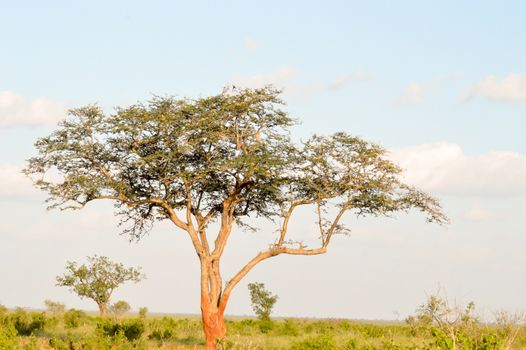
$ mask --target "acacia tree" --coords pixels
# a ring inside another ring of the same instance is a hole
[[[255,265],[269,258],[283,254],[296,255],[315,255],[325,253],[334,236],[345,231],[343,214],[366,215],[386,215],[415,208],[425,213],[429,221],[441,223],[446,220],[437,201],[428,195],[401,182],[399,176],[401,169],[385,158],[385,151],[379,146],[342,132],[327,136],[315,136],[302,143],[293,143],[288,130],[296,122],[281,108],[280,91],[270,86],[260,89],[226,89],[218,95],[196,99],[181,99],[157,97],[147,103],[117,109],[113,114],[106,114],[96,104],[71,110],[59,129],[36,142],[37,156],[29,160],[25,173],[33,178],[36,186],[49,193],[50,208],[80,209],[93,200],[105,199],[114,200],[117,213],[125,224],[124,233],[135,239],[140,239],[156,221],[168,220],[188,236],[200,262],[201,304],[202,318],[207,347],[211,350],[226,333],[224,313],[233,289]],[[223,280],[220,267],[221,258],[234,226],[248,227],[245,218],[250,216],[261,217],[278,223],[278,233],[273,243],[250,260],[228,281]],[[319,246],[308,247],[288,237],[289,223],[294,212],[302,206],[312,206],[316,212],[312,226],[319,231]]]
[[[110,311],[113,315],[116,321],[117,320],[121,317],[121,316],[130,311],[131,307],[128,302],[124,301],[125,300],[121,300],[116,302],[109,306]]]
[[[88,264],[77,266],[77,262],[67,262],[66,267],[66,271],[63,276],[57,276],[57,285],[69,287],[70,289],[82,298],[86,297],[96,302],[101,316],[105,316],[108,303],[114,290],[120,285],[128,281],[138,282],[144,277],[138,269],[132,267],[126,268],[123,264],[113,262],[106,257],[96,255],[92,257],[88,257]]]
[[[65,304],[57,301],[54,301],[47,299],[44,302],[44,303],[46,307],[46,311],[55,316],[62,314],[65,312]]]
[[[266,289],[263,283],[254,282],[248,284],[248,288],[250,293],[252,307],[259,319],[266,322],[270,321],[270,315],[275,304],[279,298],[277,295],[272,295],[272,293]]]

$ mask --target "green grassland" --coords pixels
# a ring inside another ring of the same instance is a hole
[[[448,328],[435,323],[419,320],[402,323],[375,323],[339,320],[278,319],[269,322],[255,319],[232,318],[227,320],[228,328],[228,338],[218,348],[243,350],[272,349],[310,350],[320,349],[333,350],[365,350],[386,349],[390,350],[415,349],[471,349],[475,350],[494,349],[526,349],[526,329],[524,325],[512,324],[498,324],[490,325],[477,322],[460,322],[450,334]],[[58,315],[42,312],[29,312],[21,309],[13,310],[3,309],[0,313],[0,349],[52,349],[63,350],[80,349],[84,350],[127,349],[199,349],[204,343],[200,318],[157,316],[137,317],[131,314],[118,320],[112,317],[101,318],[87,314],[81,311],[71,310]]]

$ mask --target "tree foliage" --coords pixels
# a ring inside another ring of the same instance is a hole
[[[46,311],[53,315],[59,315],[64,313],[65,309],[65,304],[57,301],[54,301],[47,299],[44,302],[44,303],[46,307]]]
[[[104,314],[108,303],[113,292],[120,285],[128,281],[138,282],[145,276],[141,274],[140,268],[127,268],[121,263],[112,262],[108,257],[94,255],[93,257],[87,257],[89,263],[78,266],[76,262],[67,262],[65,274],[56,278],[58,286],[66,286],[82,298],[86,297],[96,302],[102,315]]]
[[[274,306],[278,299],[278,295],[272,295],[272,293],[266,289],[263,283],[254,282],[248,284],[248,289],[249,289],[252,307],[257,316],[263,321],[270,321],[270,315]]]
[[[109,306],[109,310],[117,320],[119,318],[123,315],[129,311],[130,311],[131,307],[128,302],[124,301],[125,300],[121,300],[114,303]]]
[[[140,307],[138,313],[139,318],[144,319],[147,317],[148,313],[148,308],[146,307]]]
[[[401,169],[385,158],[385,149],[340,131],[328,137],[316,135],[299,146],[291,142],[288,129],[296,122],[278,107],[284,103],[278,97],[279,91],[269,87],[264,89],[226,91],[218,95],[194,100],[156,97],[147,104],[139,104],[117,109],[116,113],[107,115],[96,105],[70,110],[70,117],[61,123],[61,128],[35,143],[40,156],[31,158],[25,172],[35,176],[35,185],[49,193],[50,207],[80,208],[94,199],[113,199],[124,221],[130,223],[125,232],[136,238],[142,237],[154,221],[169,218],[172,210],[191,208],[190,214],[202,217],[205,223],[221,215],[225,209],[225,198],[236,198],[228,213],[239,224],[241,218],[251,215],[269,217],[280,216],[284,206],[300,202],[314,202],[323,207],[334,199],[340,207],[355,210],[360,214],[386,214],[415,207],[427,213],[429,220],[444,222],[437,201],[422,192],[401,183],[398,175]],[[52,170],[55,176],[47,176]]]

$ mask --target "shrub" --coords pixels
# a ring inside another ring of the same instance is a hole
[[[4,305],[0,304],[0,317],[4,316],[7,312],[7,308]]]
[[[315,337],[308,338],[302,341],[294,343],[290,350],[339,350],[335,342],[331,337],[327,336],[319,336]]]
[[[14,313],[10,317],[10,322],[18,334],[24,336],[28,336],[44,328],[46,320],[44,313],[34,313],[30,314],[21,308],[17,308]]]
[[[274,327],[274,323],[272,320],[268,319],[266,320],[260,320],[259,323],[259,328],[260,332],[265,334],[270,332]]]
[[[229,336],[234,334],[239,335],[252,335],[256,333],[261,332],[260,327],[259,329],[260,322],[259,320],[251,319],[245,319],[238,321],[226,320]]]
[[[24,350],[42,350],[37,338],[33,335],[31,335],[26,341],[23,347]]]
[[[303,329],[303,331],[307,334],[308,334],[312,333],[315,329],[314,325],[312,323],[308,323]]]
[[[46,322],[45,320],[46,327],[51,328],[56,327],[60,321],[60,318],[56,316],[51,316],[53,317],[46,317]]]
[[[317,333],[320,334],[330,334],[334,333],[335,327],[333,323],[329,321],[323,320],[319,320],[321,321],[317,321],[313,322],[313,326]]]
[[[70,343],[64,339],[63,339],[56,337],[51,337],[48,342],[50,347],[55,350],[70,350],[72,347]]]
[[[357,341],[354,339],[350,339],[344,344],[343,349],[346,350],[353,350],[358,349]]]
[[[71,309],[66,312],[65,313],[63,317],[64,321],[64,324],[66,328],[76,328],[84,324],[85,324],[87,317],[86,313],[80,310],[72,309]]]
[[[141,307],[139,310],[139,318],[144,319],[146,319],[148,312],[148,308],[146,307]]]
[[[176,321],[172,319],[167,317],[162,317],[164,318],[154,320],[150,323],[150,327],[152,330],[148,337],[150,339],[151,339],[163,342],[172,338],[175,336],[175,330],[177,326]]]
[[[7,308],[4,306],[0,304],[0,326],[4,324],[8,324],[9,323],[7,315]]]
[[[16,349],[17,347],[18,340],[17,339],[17,332],[13,326],[9,324],[9,325],[4,326],[0,326],[0,349]]]
[[[145,326],[142,320],[138,319],[130,319],[120,323],[114,322],[106,319],[102,319],[97,325],[97,330],[103,335],[112,337],[116,337],[120,335],[124,336],[127,340],[131,341],[139,339],[145,331]]]
[[[121,326],[123,330],[125,337],[129,340],[135,340],[141,338],[141,337],[145,330],[145,325],[143,321],[139,319],[129,319],[122,323]]]
[[[75,342],[72,347],[73,349],[92,350],[147,350],[147,344],[141,340],[129,341],[122,332],[118,332],[114,337],[103,336],[99,335],[92,335],[85,337],[83,337]]]
[[[50,300],[45,300],[44,303],[46,306],[46,311],[51,314],[54,315],[59,315],[65,312],[65,304],[63,303]]]
[[[358,349],[362,350],[381,350],[378,348],[375,346],[371,344],[366,344],[362,346]],[[383,350],[385,349],[380,349]]]
[[[288,319],[283,322],[277,332],[281,335],[294,336],[298,336],[299,334],[299,326],[294,320]]]
[[[352,328],[352,324],[347,320],[341,320],[338,324],[341,329],[346,332],[351,330]]]
[[[381,338],[387,336],[388,334],[385,328],[381,326],[370,324],[364,326],[361,330],[362,333],[365,337],[370,338]]]

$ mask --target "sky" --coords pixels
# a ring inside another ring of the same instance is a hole
[[[345,131],[387,147],[390,157],[405,169],[405,180],[439,198],[452,223],[444,227],[427,224],[417,212],[390,218],[345,218],[352,231],[350,237],[336,237],[326,255],[313,257],[282,256],[260,263],[235,290],[226,313],[233,315],[252,315],[246,283],[258,281],[280,297],[274,312],[276,316],[366,319],[403,319],[423,303],[428,295],[439,292],[453,304],[464,305],[473,300],[480,314],[488,318],[497,310],[526,311],[526,253],[526,136],[526,29],[524,1],[215,1],[118,1],[106,2],[36,1],[0,2],[0,250],[0,303],[10,307],[42,308],[44,299],[60,300],[70,307],[94,310],[97,305],[55,285],[55,277],[63,272],[66,261],[84,262],[87,255],[104,255],[130,266],[140,266],[148,278],[138,284],[122,285],[113,298],[126,300],[136,309],[144,305],[154,312],[198,314],[199,310],[198,260],[185,234],[162,222],[140,241],[130,243],[120,232],[110,203],[93,203],[81,211],[45,211],[44,197],[19,171],[35,152],[34,141],[52,131],[70,108],[97,102],[106,112],[160,95],[196,98],[218,93],[228,84],[252,88],[271,83],[282,89],[287,111],[302,122],[291,131],[296,141],[317,134]],[[247,261],[274,239],[275,226],[257,221],[261,229],[258,233],[234,232],[223,261],[224,276],[231,276]],[[307,241],[317,235],[312,212],[304,210],[291,225],[292,234]]]

